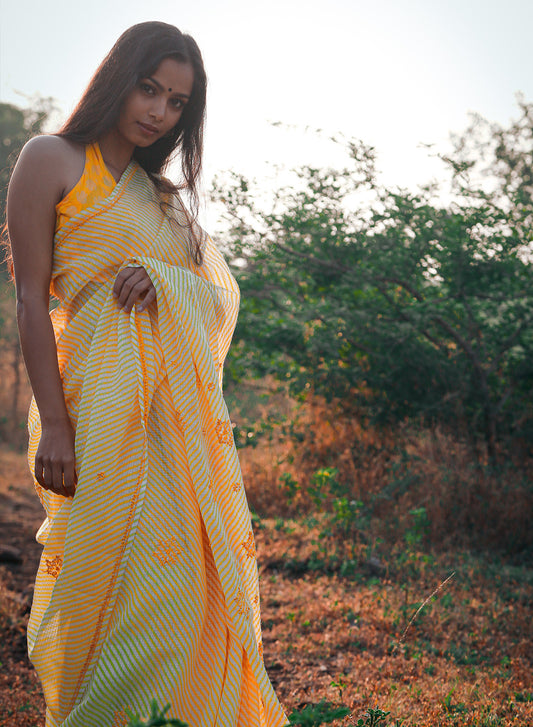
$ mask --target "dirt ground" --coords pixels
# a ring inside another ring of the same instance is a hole
[[[27,658],[25,629],[30,608],[35,574],[38,566],[41,548],[34,537],[43,519],[43,509],[33,488],[27,464],[24,456],[5,450],[0,450],[0,555],[0,600],[0,725],[10,726],[27,725],[33,727],[44,725],[44,702],[39,682]]]
[[[258,557],[260,565],[265,663],[273,684],[288,713],[324,699],[350,708],[352,714],[341,723],[354,726],[370,706],[392,712],[383,727],[411,726],[533,727],[533,570],[481,562],[467,554],[451,554],[430,560],[426,569],[422,556],[417,563],[417,577],[410,580],[392,567],[362,569],[360,577],[349,579],[310,570],[301,555],[307,546],[305,529],[297,522],[278,519],[255,521]],[[44,702],[37,678],[26,656],[25,629],[31,603],[32,585],[41,549],[34,536],[44,516],[41,505],[33,489],[24,456],[0,450],[0,549],[5,548],[0,573],[0,727],[44,727]],[[424,608],[402,639],[406,626],[423,599],[452,571],[457,575]]]

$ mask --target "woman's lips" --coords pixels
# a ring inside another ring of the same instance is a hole
[[[151,136],[156,134],[158,131],[157,127],[152,126],[147,124],[143,124],[142,122],[137,122],[142,131],[146,134]]]

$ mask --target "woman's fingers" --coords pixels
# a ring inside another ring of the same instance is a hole
[[[55,422],[43,423],[41,436],[35,459],[35,477],[38,483],[45,489],[65,497],[74,497],[76,484],[75,453],[75,434],[69,421],[59,420]]]
[[[53,489],[53,473],[52,468],[49,463],[44,463],[43,461],[42,468],[44,485],[45,489]]]
[[[66,497],[73,497],[75,493],[77,478],[74,462],[56,463],[47,462],[45,463],[41,462],[36,459],[35,468],[35,477],[38,483],[45,489],[56,493]]]
[[[67,493],[63,481],[63,469],[60,463],[54,463],[52,466],[52,490],[61,495],[67,497]]]
[[[116,297],[120,296],[122,288],[124,284],[130,277],[134,275],[139,268],[132,267],[128,267],[123,269],[117,274],[113,288],[113,292]]]
[[[124,305],[124,310],[129,313],[135,304],[140,301],[142,302],[152,286],[151,280],[147,279],[138,281],[131,289]]]
[[[47,489],[47,486],[44,479],[44,470],[42,462],[36,458],[35,463],[35,477],[40,486]]]
[[[74,497],[77,479],[74,463],[73,461],[63,462],[63,470],[62,475],[63,485],[66,492],[67,496]]]
[[[113,289],[113,292],[117,298],[118,303],[128,314],[135,304],[141,302],[140,310],[144,309],[146,306],[156,298],[156,292],[150,278],[144,268],[140,267],[133,268],[125,268],[118,273]]]
[[[149,305],[156,300],[156,291],[153,284],[144,297],[141,303],[138,307],[139,312],[143,311]]]

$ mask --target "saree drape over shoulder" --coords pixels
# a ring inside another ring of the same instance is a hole
[[[47,704],[47,727],[118,727],[127,724],[126,709],[146,714],[151,700],[172,705],[169,714],[193,727],[279,727],[287,722],[267,676],[262,659],[257,565],[251,524],[229,417],[222,395],[222,368],[236,321],[239,289],[214,244],[207,239],[204,264],[198,268],[189,261],[187,238],[190,233],[180,210],[162,213],[160,199],[143,170],[133,161],[109,197],[72,218],[55,236],[52,289],[60,304],[52,314],[66,404],[76,432],[77,493],[69,500],[35,485],[48,515],[36,536],[44,548],[38,572],[28,632],[29,654],[41,679]],[[111,290],[120,268],[141,264],[151,277],[158,299],[143,312],[120,310]],[[32,468],[41,431],[38,410],[31,403],[29,460]]]

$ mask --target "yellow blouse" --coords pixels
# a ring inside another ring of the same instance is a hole
[[[56,206],[56,231],[65,225],[70,218],[108,196],[113,190],[116,185],[116,181],[107,168],[103,159],[98,142],[86,146],[85,150],[86,154],[85,166],[81,177],[73,188]]]

